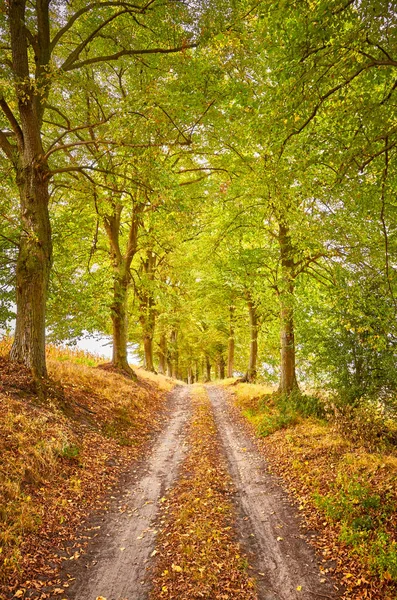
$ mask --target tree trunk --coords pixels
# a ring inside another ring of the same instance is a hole
[[[114,264],[114,289],[113,302],[111,306],[111,313],[113,332],[113,345],[112,362],[113,366],[124,371],[130,375],[134,373],[128,363],[127,351],[128,335],[128,314],[127,307],[129,280],[129,276],[124,264],[120,265]]]
[[[193,384],[194,382],[194,378],[193,371],[191,365],[189,365],[188,370],[188,384]]]
[[[41,136],[41,125],[43,101],[46,96],[45,85],[37,79],[33,84],[29,70],[29,46],[25,12],[27,3],[23,0],[15,0],[6,4],[8,12],[8,18],[12,56],[12,69],[16,92],[19,116],[19,122],[4,98],[0,96],[0,103],[3,114],[8,120],[17,145],[10,144],[3,134],[1,146],[12,163],[16,171],[16,182],[19,190],[22,228],[16,271],[16,297],[17,311],[15,336],[10,355],[11,359],[25,365],[31,369],[35,378],[46,377],[45,342],[45,317],[49,278],[52,262],[52,253],[51,230],[48,207],[49,201],[48,183],[49,179],[49,169],[44,154]],[[40,50],[39,56],[35,55],[37,73],[41,74],[41,66],[47,64],[49,57],[49,22],[45,18],[40,20],[35,41]],[[37,3],[36,9],[40,15],[44,14],[41,4]]]
[[[207,355],[206,357],[205,365],[206,367],[206,382],[210,382],[211,380],[211,364]]]
[[[253,301],[249,299],[248,303],[248,307],[250,323],[250,334],[251,338],[250,345],[250,351],[249,364],[245,379],[248,382],[254,382],[256,378],[257,374],[256,365],[257,365],[258,343],[258,319],[257,314],[256,307]]]
[[[195,379],[197,383],[199,380],[200,373],[199,368],[199,362],[197,359],[195,362]]]
[[[281,363],[280,384],[279,391],[283,394],[288,394],[298,387],[296,376],[295,342],[294,337],[294,318],[292,302],[293,284],[290,288],[291,296],[280,294],[280,320],[281,324],[280,333],[281,355]]]
[[[177,330],[172,330],[170,339],[171,349],[171,357],[172,373],[172,377],[176,379],[179,377],[179,356],[177,344]]]
[[[153,359],[153,336],[149,333],[145,333],[143,337],[144,350],[145,360],[145,367],[147,371],[155,372],[154,364]]]
[[[279,392],[283,394],[288,394],[298,387],[296,376],[294,326],[294,293],[295,267],[293,257],[293,251],[288,226],[284,223],[279,224],[279,243],[281,263],[282,280],[279,290],[280,314],[280,335],[281,355],[280,378]]]
[[[140,307],[139,320],[141,324],[145,359],[145,368],[149,371],[155,372],[153,357],[153,341],[155,328],[156,318],[155,302],[152,289],[150,284],[153,282],[156,263],[156,255],[148,249],[146,257],[142,264],[142,270],[146,277],[142,291],[138,293],[141,302]]]
[[[20,195],[21,211],[21,216],[23,227],[20,242],[16,271],[16,296],[17,312],[15,336],[10,355],[12,360],[23,364],[30,368],[36,378],[47,377],[45,353],[45,317],[49,278],[52,261],[52,252],[51,231],[48,207],[49,194],[48,189],[48,173],[46,164],[36,163],[36,157],[28,155],[30,150],[26,150],[23,159],[23,166],[18,170],[17,181]]]
[[[234,313],[235,309],[234,306],[230,306],[230,314],[229,329],[228,350],[227,373],[227,377],[233,377],[234,367],[235,340],[234,337]]]
[[[108,236],[110,248],[110,254],[113,271],[113,302],[110,308],[113,332],[113,342],[112,365],[121,370],[134,379],[136,379],[136,375],[129,365],[127,355],[128,331],[128,292],[131,279],[130,270],[131,263],[137,251],[137,239],[140,222],[140,214],[142,209],[140,205],[133,205],[127,246],[124,253],[120,246],[120,239],[121,217],[124,206],[119,202],[112,201],[108,202],[112,208],[112,213],[103,217],[104,226]]]
[[[167,369],[167,342],[166,335],[165,333],[161,333],[160,337],[159,348],[159,363],[158,372],[162,374],[165,374]]]
[[[170,350],[167,350],[167,375],[168,377],[172,377],[173,375],[173,367],[171,354]]]
[[[224,355],[222,355],[219,360],[219,375],[220,379],[224,379],[225,377],[225,360],[223,356]]]

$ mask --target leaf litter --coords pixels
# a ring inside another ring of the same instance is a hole
[[[226,466],[207,394],[203,387],[194,387],[192,392],[194,413],[188,434],[190,449],[181,469],[179,480],[167,496],[161,499],[160,530],[156,548],[157,554],[151,600],[181,600],[205,598],[215,600],[256,600],[257,596],[254,579],[250,577],[248,560],[237,541],[234,529],[235,517],[231,497],[234,492],[234,487]]]

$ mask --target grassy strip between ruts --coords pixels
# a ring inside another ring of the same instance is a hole
[[[314,541],[321,555],[325,571],[330,560],[334,562],[336,572],[341,578],[346,587],[345,600],[397,600],[397,456],[393,453],[371,452],[337,432],[332,424],[312,417],[305,418],[296,413],[295,419],[286,421],[281,418],[277,403],[267,387],[238,384],[233,387],[235,406],[250,424],[258,439],[259,447],[269,461],[270,468],[283,478],[289,490],[296,498],[308,528],[319,530],[319,535]]]
[[[0,598],[10,597],[44,599],[62,594],[69,582],[59,578],[60,553],[65,553],[71,561],[78,558],[86,542],[76,539],[76,530],[88,513],[95,509],[107,509],[108,494],[120,477],[131,468],[131,461],[139,457],[145,443],[153,432],[160,427],[161,413],[166,401],[162,392],[173,388],[173,383],[161,377],[147,379],[145,372],[139,371],[137,384],[121,375],[96,368],[99,363],[93,356],[52,347],[48,348],[48,363],[51,382],[47,402],[39,402],[29,370],[8,361],[5,355],[8,349],[6,340],[0,343],[0,510]]]
[[[234,511],[229,497],[233,490],[233,485],[223,458],[207,394],[203,387],[192,387],[193,417],[188,434],[189,452],[182,466],[180,478],[168,497],[163,499],[160,532],[156,552],[158,556],[151,599],[176,599],[180,600],[200,598],[215,600],[257,599],[254,582],[247,572],[248,562],[235,539],[233,528]]]

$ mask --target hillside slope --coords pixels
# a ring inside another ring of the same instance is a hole
[[[351,600],[395,600],[397,596],[397,450],[393,436],[383,436],[375,418],[357,419],[342,423],[304,415],[291,403],[283,402],[268,386],[240,383],[229,380],[224,385],[228,390],[236,412],[256,438],[258,446],[269,463],[271,471],[282,477],[288,490],[295,497],[308,530],[321,532],[312,538],[323,558],[324,565],[331,560],[334,565],[332,569],[342,580],[346,588],[345,598]],[[316,400],[302,395],[302,402],[310,403]]]
[[[98,368],[99,360],[84,353],[48,348],[48,363],[51,382],[47,400],[41,403],[35,392],[34,383],[28,370],[9,362],[6,356],[8,344],[3,341],[0,351],[0,521],[0,597],[11,595],[24,598],[26,588],[37,588],[37,598],[45,598],[46,583],[57,584],[57,566],[61,561],[60,554],[67,546],[72,559],[82,551],[80,547],[72,548],[76,530],[89,512],[106,506],[111,490],[139,456],[152,433],[160,428],[165,416],[164,410],[167,391],[174,386],[167,378],[146,373],[138,369],[138,382],[134,383],[120,374]]]

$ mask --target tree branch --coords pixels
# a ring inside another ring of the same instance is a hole
[[[61,70],[65,71],[69,70],[69,68],[79,57],[81,53],[84,49],[98,34],[101,30],[118,17],[129,12],[128,10],[124,10],[114,14],[106,20],[100,24],[97,28],[92,31],[89,36],[78,45],[71,53],[62,65]]]
[[[192,44],[188,44],[173,48],[156,48],[136,50],[131,49],[129,50],[122,50],[116,53],[110,55],[90,58],[73,64],[65,70],[68,71],[80,68],[87,65],[106,62],[118,60],[120,57],[129,56],[151,54],[164,54],[181,52],[187,49],[198,47],[198,43],[194,43]]]
[[[14,133],[16,138],[18,147],[22,152],[24,144],[23,134],[20,126],[18,122],[6,101],[2,96],[0,99],[0,106],[4,114],[9,122]]]
[[[83,125],[75,127],[76,128],[71,128],[63,132],[50,146],[47,151],[47,155],[54,147],[57,144],[68,134],[73,133],[86,129],[90,129],[90,128],[99,126],[107,123],[114,114],[114,113],[105,120],[100,121],[96,123]],[[63,148],[67,145],[62,145],[59,149]]]
[[[364,71],[376,65],[376,63],[370,63],[360,68],[351,75],[348,79],[341,83],[335,86],[327,92],[321,96],[318,102],[307,119],[304,122],[298,129],[294,129],[285,139],[282,144],[280,152],[280,157],[281,157],[288,142],[293,136],[300,134],[315,117],[323,104],[328,98],[341,89],[349,84]]]
[[[9,160],[13,161],[14,159],[15,148],[9,141],[6,134],[2,131],[0,129],[0,147]]]
[[[148,2],[146,5],[142,6],[135,5],[127,2],[122,2],[112,0],[114,1],[94,2],[89,4],[75,13],[64,26],[58,32],[54,37],[51,43],[50,49],[53,50],[64,34],[68,32],[77,20],[88,12],[92,11],[98,8],[100,9],[106,7],[122,7],[127,8],[130,10],[135,10],[139,13],[143,13],[149,6],[153,2]]]

